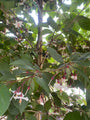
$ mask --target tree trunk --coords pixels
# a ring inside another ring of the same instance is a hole
[[[36,47],[38,52],[38,64],[41,70],[42,68],[42,51],[43,53],[42,48],[42,28],[43,27],[39,26],[41,22],[42,24],[42,11],[43,7],[42,9],[43,1],[42,0],[38,0],[38,7],[39,5],[38,11],[38,39]]]
[[[38,1],[38,40],[36,46],[36,47],[38,54],[38,62],[37,60],[38,64],[38,66],[39,66],[41,70],[42,68],[42,58],[43,60],[42,55],[42,51],[43,53],[42,48],[42,28],[43,27],[39,26],[41,22],[42,24],[42,12],[43,6],[42,8],[43,4],[43,0],[36,0]],[[36,116],[37,120],[41,120],[41,112],[40,112],[36,114]]]

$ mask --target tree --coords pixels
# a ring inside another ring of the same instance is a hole
[[[89,94],[90,90],[90,51],[89,53],[90,47],[90,38],[89,40],[90,32],[90,13],[89,15],[90,8],[90,4],[89,0],[82,0],[80,1],[76,0],[72,0],[70,5],[65,4],[65,2],[61,0],[7,0],[9,1],[4,0],[0,0],[0,116],[6,115],[8,120],[40,120],[40,116],[42,120],[54,120],[62,118],[65,120],[75,120],[73,119],[82,120],[89,120],[90,114],[90,98]],[[86,99],[83,96],[71,94],[69,96],[67,93],[67,89],[77,87],[85,91]],[[38,17],[38,24],[35,23],[34,18],[31,14],[34,9]],[[48,16],[47,22],[43,22],[43,18],[47,12]],[[83,9],[77,7],[83,5]],[[11,33],[13,34],[11,37]]]

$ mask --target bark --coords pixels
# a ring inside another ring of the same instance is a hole
[[[42,68],[42,51],[43,53],[42,48],[42,28],[43,27],[39,26],[41,22],[42,24],[42,12],[43,6],[42,8],[43,4],[43,0],[38,0],[38,7],[39,5],[38,9],[38,39],[36,47],[37,48],[38,56],[38,64],[41,70]]]
[[[42,55],[42,51],[43,53],[42,48],[42,28],[43,27],[39,26],[41,22],[42,24],[42,11],[43,7],[42,9],[43,4],[43,0],[37,0],[38,5],[38,40],[36,46],[36,47],[38,54],[38,62],[37,60],[38,64],[38,66],[39,66],[41,70],[42,68],[42,58],[43,60]],[[37,120],[41,120],[41,112],[38,112],[36,115]]]

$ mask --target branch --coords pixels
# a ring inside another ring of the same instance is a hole
[[[42,40],[42,33],[41,35],[42,31],[42,27],[40,26],[39,25],[41,22],[42,24],[42,0],[38,0],[40,1],[37,0],[38,9],[38,40],[36,46],[37,50],[39,50],[40,49],[42,45],[41,46],[42,42],[41,43]]]

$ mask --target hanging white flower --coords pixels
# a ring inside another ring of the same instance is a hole
[[[18,92],[16,91],[10,90],[13,94],[13,95],[10,100],[11,101],[14,97],[15,101],[16,99],[20,99],[19,100],[20,105],[22,102],[22,100],[29,101],[28,97],[25,97],[26,93],[25,96],[22,92]]]
[[[67,85],[68,84],[64,83],[61,85],[57,83],[55,83],[54,86],[54,91],[62,90],[66,91],[68,88],[67,89]]]

